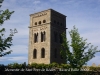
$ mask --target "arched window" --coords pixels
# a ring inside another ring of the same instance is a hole
[[[57,58],[57,49],[55,49],[54,52],[54,57]]]
[[[41,24],[41,21],[39,21],[38,24]]]
[[[37,25],[37,22],[35,22],[35,25]]]
[[[45,49],[43,47],[41,50],[41,58],[45,58]]]
[[[36,32],[34,35],[34,43],[36,43]]]
[[[44,30],[43,37],[44,42],[46,39],[46,34]]]
[[[45,41],[46,39],[46,35],[45,31],[43,32],[41,32],[41,42]]]
[[[35,33],[34,36],[34,43],[38,42],[38,33]]]
[[[43,33],[41,31],[41,42],[43,42]]]
[[[37,51],[38,50],[34,49],[33,54],[33,59],[36,59],[37,57]]]
[[[46,20],[43,20],[43,23],[46,23]]]

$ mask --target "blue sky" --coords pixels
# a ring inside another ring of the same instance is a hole
[[[6,29],[6,36],[9,35],[10,32],[9,29],[14,29],[15,27],[18,31],[19,32],[15,34],[13,38],[13,45],[10,49],[14,51],[9,55],[2,57],[0,57],[0,64],[6,64],[4,65],[15,62],[21,63],[26,62],[28,63],[28,54],[29,32],[28,26],[30,25],[30,17],[29,15],[34,13],[37,12],[51,8],[67,16],[66,21],[66,27],[68,28],[67,32],[71,30],[72,29],[74,25],[78,28],[81,38],[82,36],[84,39],[88,39],[87,41],[88,43],[92,43],[94,46],[98,46],[99,51],[100,49],[100,39],[99,41],[100,35],[100,0],[5,0],[2,5],[2,9],[1,7],[0,9],[6,10],[4,9],[9,9],[11,11],[15,11],[12,15],[10,19],[4,23],[2,27],[5,27]],[[96,53],[94,58],[88,62],[88,65],[92,65],[94,62],[97,66],[98,65],[100,64],[100,53]],[[67,36],[70,41],[70,38],[68,34],[67,35]]]

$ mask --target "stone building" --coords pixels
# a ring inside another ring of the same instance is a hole
[[[47,9],[49,10],[46,10],[32,14],[30,15],[30,19],[29,34],[29,43],[28,58],[28,62],[29,64],[34,63],[40,63],[49,64],[53,62],[62,63],[64,63],[64,60],[60,54],[60,47],[62,42],[62,38],[61,36],[62,32],[64,32],[65,31],[66,33],[66,16],[52,9]]]

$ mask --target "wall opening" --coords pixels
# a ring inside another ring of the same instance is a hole
[[[45,31],[43,32],[41,32],[41,42],[45,41],[46,39],[46,35]]]
[[[43,23],[46,23],[46,20],[43,20]]]
[[[34,36],[34,43],[38,42],[38,33],[35,33]]]
[[[41,58],[45,58],[45,49],[43,47],[41,50]]]
[[[34,49],[33,54],[33,59],[36,59],[37,57],[37,51],[38,50]]]
[[[38,24],[41,24],[41,21],[39,21]]]
[[[37,25],[37,22],[35,22],[35,25]]]

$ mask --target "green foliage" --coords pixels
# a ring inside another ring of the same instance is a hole
[[[7,65],[11,68],[20,68],[21,66],[21,65],[17,63],[12,63],[14,64],[9,64]]]
[[[40,75],[45,75],[43,74],[47,75],[45,74],[49,75],[47,74],[54,75],[99,75],[100,73],[100,67],[96,67],[90,66],[91,67],[87,66],[84,66],[81,68],[85,70],[83,72],[82,70],[79,72],[71,69],[75,69],[73,68],[68,64],[59,64],[55,63],[49,64],[39,64],[35,63],[29,64],[28,65],[24,63],[23,64],[13,63],[12,64],[8,64],[7,66],[0,64],[0,73],[1,73],[5,75],[11,75],[9,74],[16,75],[34,75],[32,74],[37,75],[35,74]],[[13,71],[17,69],[20,71]],[[6,69],[10,71],[5,71]],[[30,69],[32,71],[27,71]],[[23,72],[22,70],[23,68]],[[90,70],[87,70],[88,69]]]
[[[5,11],[1,10],[0,13],[0,25],[1,25],[5,22],[3,21],[9,20],[12,14],[13,12],[14,14],[14,11],[10,12],[7,8]]]
[[[61,64],[60,66],[62,67],[60,68],[67,69],[72,67],[68,64]]]
[[[38,64],[38,67],[37,68],[41,69],[45,69],[46,66],[43,62],[42,64]]]
[[[7,54],[10,54],[12,52],[12,50],[9,51],[6,51],[7,50],[7,48],[10,48],[10,46],[12,46],[12,41],[13,40],[12,37],[13,36],[12,33],[7,38],[5,38],[5,34],[4,33],[5,33],[5,28],[0,29],[0,57],[7,55]],[[7,20],[9,20],[13,12],[14,13],[14,11],[10,12],[7,8],[4,12],[3,10],[0,10],[0,26],[2,26],[2,24]],[[2,4],[2,1],[1,1]],[[6,51],[6,52],[5,51]]]
[[[95,67],[91,66],[90,65],[89,70],[93,71],[97,71],[100,72],[100,67]]]
[[[8,64],[8,67],[13,68],[20,68],[18,69],[22,68],[23,68],[23,69],[27,67],[27,68],[31,68],[42,69],[48,69],[46,68],[53,69],[54,67],[54,69],[59,68],[64,69],[68,69],[73,68],[68,64],[60,64],[56,63],[46,64],[42,63],[40,64],[34,63],[26,65],[22,64],[14,63],[10,64]],[[100,71],[100,67],[96,67],[90,66],[91,67],[87,66],[82,66],[81,70],[82,69],[84,69],[86,72],[89,68],[90,71]],[[1,64],[1,66],[2,66],[2,65]],[[4,66],[4,65],[3,64],[3,66]],[[55,67],[56,67],[57,68],[55,68]]]
[[[55,62],[54,62],[50,65],[53,67],[59,67],[59,64]]]
[[[13,63],[11,63],[7,65],[9,68],[16,68],[21,69],[22,68],[26,68],[26,66],[23,62],[23,64],[19,64],[15,62]],[[28,68],[31,68],[29,67],[31,66],[27,65]]]
[[[36,68],[37,67],[37,63],[33,63],[29,65],[33,68]]]
[[[69,44],[69,42],[66,37],[65,33],[62,34],[63,40],[63,42],[61,46],[61,52],[60,52],[64,59],[65,57],[66,61],[64,62],[68,62],[66,63],[71,65],[71,67],[75,68],[79,68],[86,64],[87,62],[95,56],[94,54],[98,52],[100,52],[100,50],[97,50],[97,47],[95,47],[92,45],[90,44],[92,43],[87,43],[86,41],[87,39],[84,40],[82,36],[81,38],[79,32],[78,34],[78,29],[76,29],[75,25],[71,31],[69,31],[69,32],[71,39],[71,44]]]

